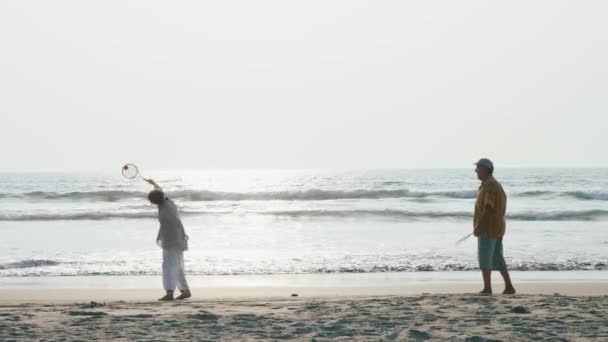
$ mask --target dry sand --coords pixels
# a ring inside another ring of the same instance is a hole
[[[37,290],[0,290],[0,340],[135,340],[156,341],[179,340],[239,341],[248,340],[388,340],[521,341],[608,341],[608,288],[605,283],[520,284],[520,293],[515,296],[463,294],[460,287],[473,284],[425,284],[427,292],[462,292],[456,293],[413,294],[421,287],[403,287],[398,294],[396,289],[382,289],[375,292],[368,288],[318,289],[297,289],[303,292],[297,297],[289,297],[293,289],[194,289],[195,299],[182,302],[159,303],[153,300],[162,293],[149,290],[95,290],[91,289]],[[551,290],[572,295],[550,294]]]

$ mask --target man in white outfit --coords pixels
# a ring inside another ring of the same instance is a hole
[[[185,277],[183,256],[183,252],[188,249],[187,241],[188,237],[185,233],[183,225],[179,217],[176,205],[171,201],[157,184],[151,179],[144,179],[156,188],[147,195],[150,202],[158,206],[158,217],[160,226],[157,237],[157,243],[163,250],[163,261],[162,265],[163,285],[166,292],[165,296],[159,299],[161,301],[169,301],[174,299],[174,292],[177,287],[181,293],[176,299],[185,299],[192,296]]]

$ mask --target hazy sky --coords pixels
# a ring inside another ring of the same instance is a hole
[[[0,1],[0,97],[2,170],[113,170],[127,160],[154,169],[213,168],[318,168],[467,167],[480,156],[492,157],[498,165],[554,166],[608,166],[608,2],[604,1],[292,1]]]

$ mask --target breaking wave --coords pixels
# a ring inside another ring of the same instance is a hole
[[[300,218],[312,217],[349,218],[376,217],[408,221],[443,219],[462,220],[469,220],[473,217],[471,212],[461,211],[417,211],[395,210],[293,210],[271,211],[207,211],[183,210],[179,213],[184,216],[219,215],[265,215],[281,217]],[[157,218],[156,210],[119,212],[115,211],[109,212],[65,212],[22,214],[18,213],[12,214],[0,214],[0,221],[46,221],[69,220],[96,220]],[[593,221],[608,218],[608,210],[581,210],[579,211],[550,211],[516,212],[507,215],[507,219],[519,221]]]
[[[608,192],[596,191],[587,191],[589,192],[579,191],[556,192],[554,191],[527,191],[514,195],[521,197],[564,197],[576,199],[580,200],[603,201],[608,201]]]
[[[60,262],[52,260],[40,259],[29,259],[10,263],[0,264],[0,270],[19,269],[39,267],[55,266],[60,264]]]
[[[328,190],[312,189],[301,191],[249,192],[221,192],[202,190],[180,190],[168,192],[171,198],[189,201],[270,201],[274,200],[283,201],[314,201],[352,199],[372,199],[405,198],[421,199],[434,198],[463,199],[475,199],[477,191],[434,191],[426,192],[405,190],[407,189],[389,190]],[[72,192],[61,193],[40,191],[23,193],[8,193],[0,194],[0,198],[13,198],[36,201],[45,200],[90,201],[113,202],[138,198],[146,198],[147,193],[136,191],[102,190],[100,191]],[[570,191],[566,192],[544,191],[527,191],[510,194],[515,197],[542,198],[566,197],[586,201],[608,201],[608,192],[596,191]]]
[[[468,199],[476,198],[476,191],[417,192],[406,190],[353,190],[349,191],[312,189],[303,191],[257,192],[218,192],[203,190],[181,190],[168,192],[171,198],[192,201],[269,201],[273,200],[292,201],[305,201],[351,199],[411,198],[441,197],[445,198]],[[0,194],[0,198],[18,198],[28,200],[80,200],[103,201],[111,202],[136,198],[145,198],[147,193],[132,191],[100,191],[60,193],[50,192],[37,192],[17,194]]]
[[[410,262],[405,259],[400,262],[385,263],[381,262],[376,262],[359,265],[344,265],[338,262],[321,267],[311,265],[287,266],[280,266],[268,268],[258,268],[250,269],[238,267],[228,267],[222,270],[213,267],[207,268],[196,268],[189,270],[189,275],[260,275],[283,274],[353,273],[411,272],[440,272],[463,271],[479,271],[478,266],[473,262],[438,263],[426,262]],[[0,265],[0,277],[66,276],[127,276],[158,275],[161,273],[155,268],[139,267],[133,268],[109,269],[102,270],[95,262],[82,269],[79,262],[58,262],[50,260],[26,260],[8,264]],[[516,271],[603,271],[608,270],[608,260],[566,260],[562,262],[522,261],[509,261],[509,269]],[[57,269],[52,267],[60,264],[74,265]]]

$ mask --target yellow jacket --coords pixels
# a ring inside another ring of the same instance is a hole
[[[481,230],[481,235],[496,239],[504,237],[506,224],[505,219],[507,197],[500,183],[494,177],[490,176],[490,178],[486,179],[480,186],[475,206],[474,219],[474,228]]]

